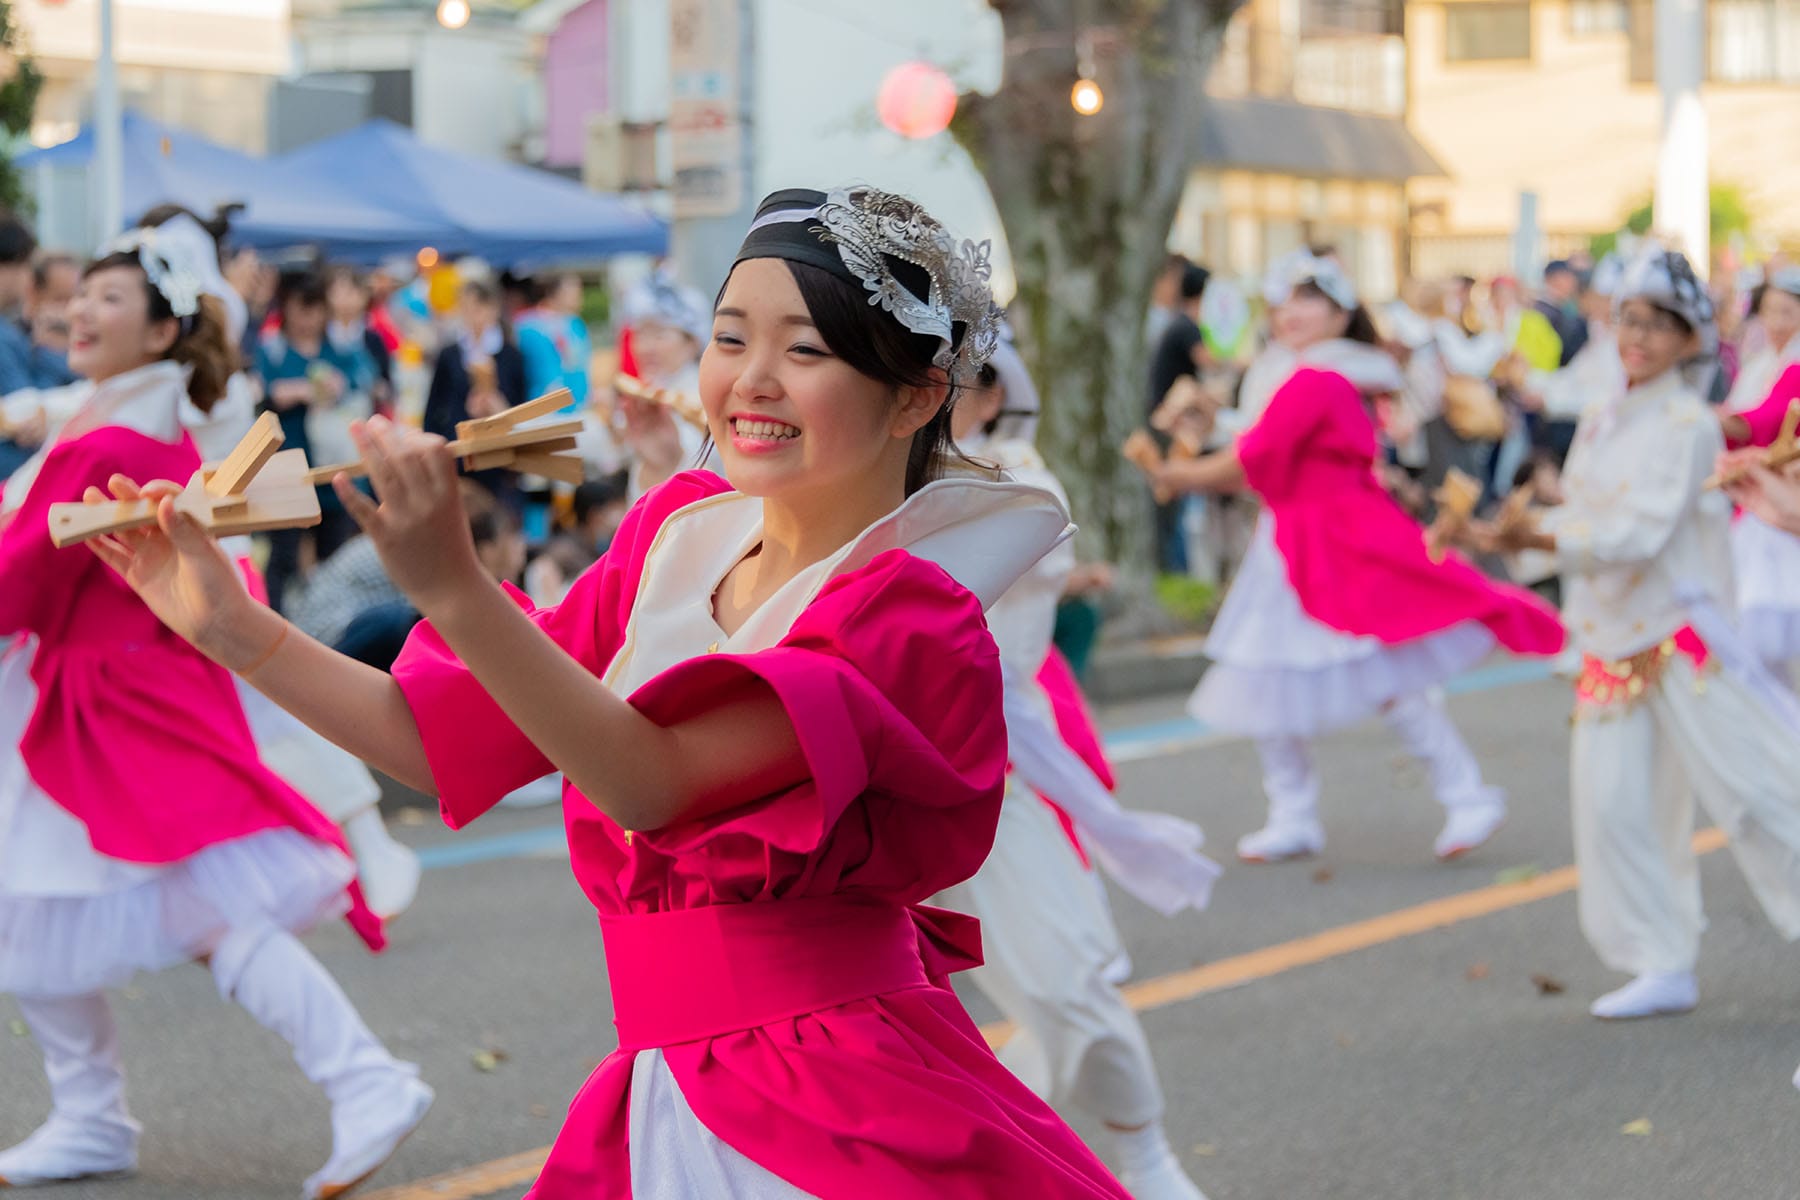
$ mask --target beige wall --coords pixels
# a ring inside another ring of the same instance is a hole
[[[1533,60],[1529,63],[1445,63],[1444,2],[1407,5],[1410,126],[1448,171],[1449,180],[1416,180],[1409,188],[1420,234],[1482,235],[1509,232],[1515,223],[1519,191],[1538,192],[1540,226],[1553,233],[1592,233],[1615,229],[1626,212],[1648,195],[1653,182],[1661,106],[1654,86],[1628,83],[1628,43],[1624,33],[1571,35],[1567,5],[1559,0],[1533,2]],[[1715,85],[1706,90],[1713,180],[1741,186],[1757,218],[1757,229],[1785,240],[1800,239],[1800,208],[1791,200],[1800,190],[1800,87]],[[1441,223],[1429,210],[1442,204]]]

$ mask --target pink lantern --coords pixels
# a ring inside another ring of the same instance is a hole
[[[883,126],[909,140],[933,137],[948,127],[956,109],[957,93],[955,85],[946,73],[934,65],[923,62],[908,62],[893,68],[883,79],[877,98],[877,112]]]

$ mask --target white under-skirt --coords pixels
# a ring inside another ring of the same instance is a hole
[[[628,1136],[632,1200],[693,1200],[696,1196],[715,1200],[812,1200],[812,1196],[768,1171],[719,1138],[693,1112],[660,1050],[639,1051],[633,1058],[629,1103]]]
[[[1490,629],[1473,620],[1407,643],[1388,644],[1375,637],[1346,634],[1328,627],[1304,611],[1276,542],[1273,517],[1265,511],[1259,518],[1251,543],[1204,647],[1212,662],[1187,707],[1194,718],[1219,731],[1250,737],[1311,736],[1366,719],[1392,700],[1436,686],[1487,658],[1497,643]],[[1379,586],[1379,581],[1345,581],[1342,586]]]
[[[160,970],[209,953],[229,929],[271,923],[299,933],[346,911],[354,867],[348,855],[286,827],[266,830],[208,847],[177,863],[153,865],[125,862],[94,851],[85,826],[41,790],[29,774],[16,746],[36,702],[28,671],[32,647],[18,643],[0,650],[0,992],[24,995],[77,995],[124,983],[139,971]]]
[[[1732,524],[1730,538],[1736,579],[1739,629],[1749,650],[1763,663],[1775,666],[1800,660],[1800,538],[1771,526],[1754,516],[1743,512]]]

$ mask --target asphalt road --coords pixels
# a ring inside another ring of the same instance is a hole
[[[1378,725],[1357,728],[1320,744],[1330,848],[1316,863],[1228,870],[1210,911],[1167,921],[1114,893],[1138,981],[1171,980],[1145,990],[1145,1022],[1165,1076],[1171,1134],[1213,1200],[1789,1200],[1800,1197],[1800,1096],[1789,1083],[1800,1056],[1800,953],[1769,930],[1724,851],[1701,860],[1711,926],[1703,945],[1701,1009],[1689,1016],[1616,1027],[1586,1017],[1587,1001],[1617,983],[1582,942],[1560,869],[1571,861],[1566,791],[1567,684],[1502,667],[1482,673],[1451,705],[1493,779],[1511,790],[1514,816],[1490,847],[1448,868],[1430,858],[1439,816],[1419,772]],[[429,1120],[364,1193],[376,1200],[517,1198],[529,1168],[515,1157],[550,1142],[568,1098],[612,1042],[598,932],[558,853],[554,810],[500,811],[456,836],[414,814],[398,831],[433,862],[418,906],[394,926],[392,950],[371,959],[338,927],[308,939],[392,1048],[419,1063],[440,1097]],[[138,1179],[50,1190],[60,1200],[289,1200],[328,1153],[326,1106],[274,1038],[216,995],[204,971],[187,968],[141,979],[117,998],[136,1113],[146,1128]],[[1172,699],[1109,710],[1126,802],[1199,819],[1222,854],[1261,817],[1255,758],[1247,744],[1194,737]],[[35,1049],[0,997],[0,1143],[25,1135],[42,1117],[47,1098]],[[996,1015],[971,997],[978,1020]]]

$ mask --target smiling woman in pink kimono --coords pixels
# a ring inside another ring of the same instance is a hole
[[[480,572],[455,495],[454,465],[441,442],[373,422],[358,434],[381,503],[338,488],[426,620],[389,677],[329,652],[246,599],[229,564],[197,527],[164,504],[162,528],[97,548],[171,625],[323,733],[402,780],[436,791],[451,825],[471,821],[518,784],[560,769],[574,874],[599,912],[620,1045],[578,1095],[532,1197],[969,1200],[997,1195],[1122,1198],[1126,1193],[1048,1108],[999,1065],[944,979],[980,960],[975,922],[920,906],[923,899],[973,874],[994,841],[1007,758],[999,662],[981,610],[1068,533],[1066,513],[1050,495],[959,464],[947,443],[951,401],[996,343],[985,248],[957,242],[909,200],[864,190],[777,193],[764,204],[720,296],[700,373],[700,395],[730,483],[706,472],[681,473],[640,500],[607,555],[554,611],[535,612]]]
[[[432,1091],[379,1043],[335,981],[294,935],[344,914],[374,950],[382,945],[382,929],[354,887],[354,867],[337,827],[261,763],[231,677],[169,631],[123,582],[82,549],[52,546],[47,513],[125,470],[185,480],[201,461],[180,417],[184,404],[211,411],[236,360],[216,298],[199,290],[217,251],[199,228],[166,227],[129,233],[90,266],[71,305],[71,365],[86,377],[75,416],[0,491],[0,992],[13,994],[44,1056],[53,1109],[48,1121],[27,1139],[0,1152],[0,1188],[27,1187],[134,1171],[140,1129],[127,1110],[118,1041],[105,993],[140,972],[205,959],[221,992],[291,1044],[297,1063],[332,1101],[333,1154],[303,1190],[313,1200],[338,1196],[378,1168],[426,1114]]]

